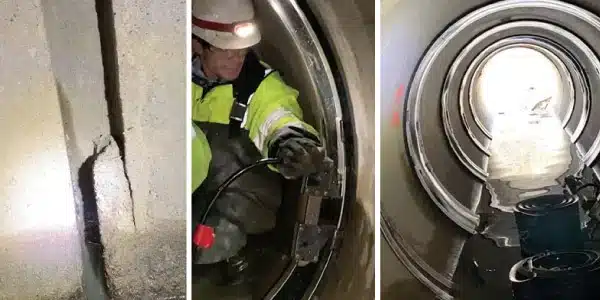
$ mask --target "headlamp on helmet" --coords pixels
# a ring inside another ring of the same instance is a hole
[[[233,23],[228,24],[209,21],[204,20],[193,17],[193,23],[194,25],[204,29],[231,33],[241,38],[245,38],[251,35],[256,32],[257,28],[256,23],[252,20]]]
[[[255,23],[251,21],[245,21],[247,22],[242,22],[234,24],[233,29],[233,33],[237,36],[243,38],[245,38],[253,34],[257,29],[257,27]]]

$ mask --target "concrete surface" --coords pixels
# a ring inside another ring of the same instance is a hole
[[[117,0],[112,2],[112,10],[114,18],[114,57],[116,64],[115,89],[118,93],[115,100],[121,106],[113,112],[122,119],[124,167],[130,185],[135,233],[130,235],[122,228],[116,244],[106,246],[105,257],[111,262],[107,267],[109,280],[112,284],[111,290],[119,295],[121,300],[136,297],[155,299],[162,297],[179,297],[185,294],[186,247],[185,236],[186,202],[187,196],[185,184],[186,93],[186,38],[185,31],[186,1],[167,1]]]
[[[116,50],[118,61],[118,83],[122,108],[123,127],[125,138],[125,155],[126,167],[131,183],[132,196],[135,200],[134,209],[136,225],[139,229],[152,228],[154,220],[184,220],[186,216],[185,161],[185,136],[187,122],[185,122],[186,96],[186,36],[185,31],[186,1],[114,0],[113,4]]]
[[[135,226],[132,215],[132,207],[131,193],[120,156],[119,149],[112,136],[101,137],[97,144],[96,156],[93,162],[92,171],[98,211],[98,219],[101,226],[101,233],[103,245],[108,248],[118,247],[119,235],[123,234],[128,235],[135,233]]]
[[[71,174],[73,194],[74,195],[80,234],[82,238],[83,280],[84,293],[94,295],[99,299],[104,299],[103,267],[97,264],[99,238],[97,221],[89,217],[91,211],[95,211],[91,204],[95,203],[91,183],[86,179],[91,178],[85,162],[94,154],[94,139],[110,133],[110,128],[105,93],[103,59],[101,49],[95,0],[73,1],[41,1],[44,19],[44,27],[51,56],[51,64],[59,99]]]
[[[57,86],[49,49],[49,39],[45,31],[45,8],[41,6],[39,1],[6,1],[0,11],[0,25],[3,29],[0,33],[0,88],[1,108],[0,121],[4,146],[0,152],[0,186],[1,204],[0,217],[3,225],[0,230],[0,259],[4,262],[0,271],[0,299],[76,299],[81,292],[82,256],[69,166]]]
[[[105,299],[105,274],[109,276],[110,289],[125,299],[182,295],[185,291],[185,71],[185,2],[163,3],[148,1],[126,1],[102,2],[98,7],[93,0],[76,1],[8,1],[0,12],[0,39],[0,96],[3,100],[0,118],[6,144],[1,155],[4,215],[0,241],[3,245],[0,255],[6,266],[0,270],[0,299]],[[118,140],[125,140],[127,146],[120,148],[112,141],[110,150],[97,158],[94,142],[111,135]],[[127,159],[123,166],[122,148]],[[106,242],[104,255],[100,243]],[[120,187],[122,194],[110,187]]]

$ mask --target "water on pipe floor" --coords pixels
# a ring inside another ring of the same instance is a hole
[[[490,175],[486,185],[492,196],[491,204],[480,206],[479,211],[489,224],[481,234],[471,237],[465,244],[455,278],[460,287],[460,299],[465,300],[478,299],[499,300],[512,299],[510,283],[508,275],[510,269],[521,257],[515,220],[512,212],[516,204],[525,199],[550,193],[562,193],[561,183],[565,176],[578,172],[581,163],[569,138],[562,128],[560,121],[548,113],[528,111],[515,115],[500,115],[495,121],[495,127],[488,170]]]

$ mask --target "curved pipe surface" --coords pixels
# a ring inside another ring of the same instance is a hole
[[[581,158],[589,167],[594,167],[598,151],[600,123],[589,117],[597,114],[596,91],[598,87],[597,57],[599,42],[594,36],[600,21],[592,12],[600,12],[600,4],[589,1],[569,1],[579,7],[560,1],[499,1],[469,0],[442,2],[433,0],[413,1],[383,0],[382,4],[381,33],[381,153],[382,299],[406,298],[415,299],[460,299],[460,292],[466,283],[459,277],[461,255],[467,252],[466,241],[486,225],[487,218],[481,218],[483,207],[489,205],[490,193],[483,187],[486,167],[484,162],[492,135],[481,113],[477,113],[478,105],[469,99],[475,99],[474,81],[480,77],[481,67],[489,57],[479,53],[492,53],[510,47],[525,46],[539,51],[556,64],[565,88],[560,95],[568,98],[558,110],[563,127],[575,144]]]
[[[569,99],[561,102],[567,104],[567,107],[561,106],[558,110],[558,114],[563,126],[572,137],[572,142],[576,141],[580,132],[574,133],[575,128],[582,128],[585,124],[586,117],[582,117],[588,101],[587,97],[582,97],[581,93],[575,94],[576,92],[580,92],[584,88],[575,89],[574,82],[582,85],[583,81],[576,65],[571,61],[567,54],[559,50],[557,46],[547,41],[534,36],[521,36],[507,38],[496,43],[487,48],[478,55],[472,63],[463,82],[463,86],[464,91],[459,103],[461,107],[461,114],[465,114],[464,107],[470,108],[467,114],[470,114],[479,128],[483,131],[488,132],[490,140],[492,135],[483,125],[480,116],[483,112],[476,112],[475,108],[481,107],[481,104],[477,105],[473,104],[479,100],[475,86],[475,80],[481,76],[482,68],[494,55],[506,50],[518,47],[531,49],[539,52],[552,62],[558,69],[562,82],[563,89],[561,99]]]
[[[339,201],[338,219],[333,220],[339,228],[334,237],[334,242],[328,245],[302,299],[310,299],[314,293],[324,299],[341,299],[350,295],[368,298],[374,293],[374,192],[373,188],[374,160],[372,156],[374,149],[373,131],[374,103],[369,101],[374,93],[374,78],[368,75],[374,73],[374,2],[369,0],[344,1],[343,10],[339,0],[317,1],[287,1],[271,0],[255,2],[262,20],[269,20],[270,24],[263,24],[264,39],[259,50],[275,66],[281,71],[290,84],[300,90],[300,101],[308,120],[326,137],[327,147],[338,166],[337,183],[338,189],[328,196],[335,198],[325,201]]]

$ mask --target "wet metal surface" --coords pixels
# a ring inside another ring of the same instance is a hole
[[[405,149],[403,121],[407,119],[405,108],[406,95],[395,97],[394,92],[411,82],[414,72],[426,51],[439,34],[462,15],[484,4],[498,1],[470,0],[445,2],[431,0],[413,1],[382,0],[381,77],[382,116],[381,129],[381,208],[402,231],[407,246],[417,248],[422,246],[409,238],[428,236],[431,228],[445,232],[435,238],[449,240],[457,237],[461,231],[448,225],[445,216],[438,211],[413,209],[431,201],[422,190],[418,181],[413,180]],[[574,149],[567,144],[560,128],[552,134],[552,129],[545,133],[532,131],[522,133],[530,137],[506,137],[519,144],[506,148],[499,147],[488,166],[492,173],[487,185],[497,196],[493,205],[507,209],[522,199],[558,190],[557,183],[564,175],[576,170],[579,163]],[[442,299],[454,299],[471,300],[475,299],[500,300],[511,299],[508,270],[520,255],[518,247],[499,247],[495,241],[480,235],[476,235],[463,246],[460,256],[461,261],[451,280],[461,289],[461,293],[441,294]],[[435,299],[431,291],[419,291],[419,276],[431,270],[410,273],[400,262],[400,258],[389,250],[390,244],[382,240],[382,265],[381,286],[383,299]],[[502,20],[491,17],[464,31],[460,38],[464,43],[456,43],[454,49],[444,49],[449,61],[454,59],[453,51],[457,52],[478,33],[503,21],[524,18],[535,10],[530,9],[518,13],[507,11]],[[498,232],[506,234],[506,227],[514,226],[511,213],[490,207],[489,201],[483,199],[477,209],[486,225],[504,223]],[[473,180],[456,171],[441,170],[450,173],[453,180],[447,184],[467,189]],[[550,21],[557,22],[580,34],[581,23],[560,15]],[[424,124],[429,120],[422,120],[421,126],[425,135],[442,138],[434,124]],[[441,252],[433,244],[422,247],[452,262],[456,258]],[[436,112],[436,101],[429,101],[430,107],[425,108],[428,118],[433,119],[439,116]],[[591,126],[585,130],[586,140],[596,137],[597,130]],[[433,149],[439,152],[452,151],[439,143]],[[586,3],[588,8],[599,8],[590,1],[575,1],[568,2]],[[443,153],[442,166],[452,164]],[[525,132],[525,127],[513,126],[513,130]],[[419,226],[423,215],[427,216],[425,226]],[[444,67],[433,71],[442,74],[448,69]],[[552,153],[539,154],[541,149],[550,149]],[[432,258],[427,257],[424,261],[430,266]],[[519,163],[520,158],[525,160],[523,168]],[[502,80],[509,80],[511,76],[505,76]],[[531,4],[535,1],[518,2]],[[430,90],[438,89],[433,85]],[[389,122],[396,119],[400,122]]]
[[[488,227],[483,231],[484,236],[476,235],[468,240],[463,251],[455,280],[461,287],[460,298],[465,300],[485,298],[494,300],[511,299],[511,290],[508,274],[509,268],[521,258],[520,253],[518,234],[513,213],[515,205],[524,199],[549,193],[561,193],[562,189],[560,185],[564,176],[575,173],[581,164],[567,135],[563,130],[559,120],[545,111],[532,112],[529,108],[506,114],[498,115],[494,121],[494,138],[491,145],[490,178],[486,185],[493,196],[490,206],[481,210],[486,214],[490,214]]]
[[[500,247],[518,246],[518,236],[512,213],[516,204],[525,199],[550,193],[561,193],[561,185],[565,176],[575,173],[580,168],[581,163],[569,136],[563,128],[563,122],[560,118],[561,113],[559,107],[570,100],[558,92],[566,87],[561,85],[562,81],[554,63],[542,54],[532,49],[518,47],[502,51],[492,57],[483,68],[482,76],[478,83],[480,97],[478,104],[486,114],[485,119],[490,120],[492,139],[490,146],[489,175],[486,181],[486,187],[492,197],[488,208],[479,208],[485,213],[491,213],[490,224],[483,233],[496,241]]]
[[[487,211],[492,213],[491,223],[485,230],[483,234],[496,241],[499,247],[518,246],[518,236],[514,219],[512,213],[516,204],[525,199],[550,193],[562,193],[561,183],[564,177],[577,172],[581,165],[574,146],[570,143],[567,134],[563,131],[559,120],[547,113],[535,113],[521,112],[514,114],[500,115],[495,121],[497,127],[491,146],[492,154],[489,167],[490,177],[485,186],[492,193],[491,209]]]
[[[493,141],[491,145],[492,154],[490,160],[488,186],[494,196],[491,206],[503,210],[512,211],[512,207],[525,197],[543,194],[549,192],[554,186],[559,185],[566,174],[576,172],[579,165],[577,157],[567,135],[563,130],[558,119],[547,114],[543,115],[532,115],[523,113],[516,116],[499,116],[495,122],[501,123]],[[507,188],[516,190],[518,194],[507,194]]]
[[[469,6],[478,1],[454,1],[447,3],[433,0],[411,1],[384,0],[381,4],[381,79],[380,83],[381,95],[381,119],[377,121],[381,129],[381,188],[381,212],[392,221],[395,229],[405,242],[403,246],[409,247],[417,253],[417,258],[432,270],[423,269],[422,273],[430,272],[446,280],[451,281],[465,238],[465,232],[446,217],[434,203],[424,189],[412,168],[406,149],[403,124],[407,118],[404,113],[406,96],[402,91],[404,87],[408,88],[412,75],[429,44],[444,27],[456,17],[455,11],[463,11]],[[386,300],[401,299],[429,300],[434,298],[434,293],[412,274],[396,253],[388,241],[382,237],[381,242],[381,297]],[[445,170],[454,178],[453,182],[456,187],[470,191],[471,186],[463,172],[449,171]],[[432,128],[422,125],[426,135],[442,138],[443,134],[438,134],[440,128]],[[430,118],[439,117],[434,110],[428,113]],[[437,152],[452,151],[448,148],[437,147]],[[445,160],[444,165],[448,165],[453,160]]]

